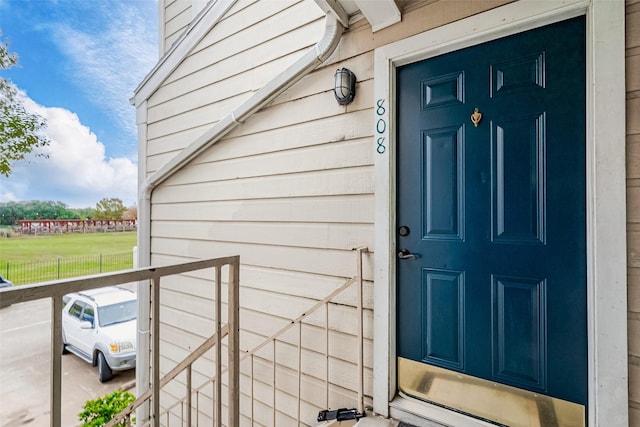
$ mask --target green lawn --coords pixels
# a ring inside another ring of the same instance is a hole
[[[133,264],[132,252],[137,240],[137,232],[109,232],[107,233],[88,233],[84,234],[74,233],[43,236],[25,236],[0,239],[0,273],[17,285],[95,274],[132,268]]]
[[[79,233],[14,237],[0,239],[0,261],[7,262],[30,262],[61,257],[72,257],[88,255],[100,255],[117,254],[132,251],[133,247],[137,245],[137,236],[136,231],[128,232],[88,233],[83,234]]]

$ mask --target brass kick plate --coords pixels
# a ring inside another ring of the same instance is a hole
[[[478,378],[404,358],[398,358],[398,388],[405,394],[479,418],[513,427],[586,427],[585,407],[578,404]]]

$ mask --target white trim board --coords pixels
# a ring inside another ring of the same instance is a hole
[[[174,43],[168,51],[164,54],[165,44],[165,18],[164,1],[159,2],[159,28],[160,59],[135,90],[130,102],[135,106],[139,105],[150,97],[196,46],[225,15],[237,0],[218,0],[210,3],[193,18],[190,25]]]
[[[374,341],[374,411],[389,417],[391,401],[396,396],[395,287],[395,205],[395,121],[392,108],[395,103],[395,67],[585,14],[587,18],[587,113],[587,237],[589,376],[588,426],[628,427],[627,317],[625,155],[625,124],[624,1],[576,0],[555,1],[521,0],[378,48],[375,52],[374,149],[379,149],[375,161],[375,234]],[[485,426],[466,416],[424,404],[419,406],[419,415],[447,425]],[[415,405],[405,405],[401,402],[394,406],[412,406],[411,412],[416,413]]]

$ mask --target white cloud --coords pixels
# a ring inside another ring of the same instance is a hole
[[[53,26],[54,35],[53,39],[61,51],[70,61],[69,69],[78,86],[91,100],[108,114],[135,140],[136,135],[135,114],[133,107],[128,102],[137,86],[151,69],[157,60],[157,31],[156,27],[157,9],[154,2],[137,2],[91,2],[87,5],[92,9],[92,14],[100,19],[96,21],[88,20],[82,28],[74,19],[73,23],[59,22]]]
[[[23,101],[27,111],[38,113],[47,120],[47,134],[51,140],[51,144],[42,150],[49,158],[32,157],[29,162],[22,162],[15,164],[11,177],[0,180],[0,201],[25,200],[45,200],[60,201],[72,207],[94,207],[99,200],[106,197],[119,197],[127,206],[136,203],[137,185],[137,165],[128,158],[106,158],[105,147],[89,129],[80,122],[76,114],[66,109],[43,107],[24,96]]]
[[[137,179],[136,148],[137,133],[134,108],[128,102],[137,86],[157,61],[157,1],[122,1],[88,2],[80,0],[59,1],[57,5],[32,23],[39,32],[46,32],[48,40],[53,40],[62,56],[52,51],[57,57],[56,69],[62,68],[70,81],[79,88],[84,98],[100,108],[107,120],[100,122],[91,121],[94,131],[102,136],[103,141],[71,111],[63,108],[45,107],[25,97],[27,108],[45,117],[48,123],[47,133],[51,139],[51,145],[45,149],[50,158],[32,157],[29,162],[19,162],[13,166],[13,173],[8,179],[0,176],[0,202],[19,200],[49,200],[60,201],[72,207],[92,207],[103,197],[120,197],[126,205],[135,204]],[[68,94],[77,97],[74,109],[87,123],[86,112],[77,106],[83,102],[77,94]],[[125,157],[113,158],[111,153],[125,153]],[[104,136],[105,127],[114,132]],[[0,7],[6,6],[6,0],[0,0]],[[32,6],[41,9],[36,1]]]
[[[0,193],[0,202],[10,202],[19,201],[18,197],[13,193],[9,191],[2,193]]]

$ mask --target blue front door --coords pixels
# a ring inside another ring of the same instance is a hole
[[[398,357],[583,405],[587,404],[586,224],[585,187],[585,19],[580,17],[401,67],[397,71],[397,326]]]

